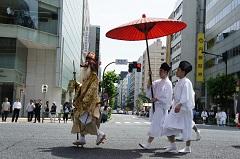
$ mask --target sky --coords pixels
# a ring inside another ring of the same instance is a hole
[[[90,13],[90,21],[91,25],[99,25],[101,30],[100,39],[101,66],[103,70],[106,65],[118,59],[126,59],[130,62],[135,61],[142,55],[146,48],[146,41],[125,41],[110,39],[105,36],[106,32],[121,25],[137,19],[141,18],[142,14],[146,14],[147,17],[162,18],[168,18],[173,10],[177,0],[88,0],[89,9]],[[128,67],[125,65],[119,65],[111,64],[106,68],[106,72],[109,71],[115,70],[115,73],[120,73],[120,71],[127,71]],[[166,41],[165,37],[160,39],[162,40],[164,46]],[[156,39],[152,40],[149,40],[149,45],[153,43]]]

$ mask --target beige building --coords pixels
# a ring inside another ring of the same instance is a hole
[[[162,63],[164,63],[166,60],[166,47],[162,46],[162,41],[159,39],[153,43],[153,44],[149,46],[149,52],[150,60],[152,75],[152,79],[153,81],[157,79],[159,79],[159,69]],[[149,79],[149,67],[148,62],[146,49],[143,54],[143,58],[142,75],[142,87],[146,93],[147,86],[147,83]]]

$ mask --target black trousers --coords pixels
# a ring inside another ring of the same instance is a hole
[[[9,111],[3,111],[2,114],[2,121],[6,121],[7,117],[8,117]]]
[[[31,122],[33,117],[33,111],[29,111],[31,112],[28,112],[28,122]]]
[[[33,122],[36,122],[36,119],[40,124],[40,110],[36,110],[35,113],[35,121]]]
[[[64,123],[66,121],[67,123],[68,119],[68,114],[70,113],[64,113],[63,116]]]
[[[17,122],[19,115],[20,109],[15,108],[13,112],[12,121],[13,123],[14,121],[15,119],[15,122]]]

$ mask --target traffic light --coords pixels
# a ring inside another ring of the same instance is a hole
[[[133,63],[129,63],[128,68],[128,72],[132,72],[134,67],[134,64]]]
[[[44,84],[42,86],[42,93],[46,93],[48,90],[48,85]]]
[[[136,67],[137,71],[137,72],[141,72],[141,63],[137,63]]]

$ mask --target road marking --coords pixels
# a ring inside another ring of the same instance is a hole
[[[126,124],[130,124],[130,122],[123,122]]]
[[[133,123],[140,124],[140,122],[139,122],[135,122]]]
[[[150,124],[150,122],[143,122],[146,124]]]
[[[117,124],[121,124],[121,122],[114,122]]]

